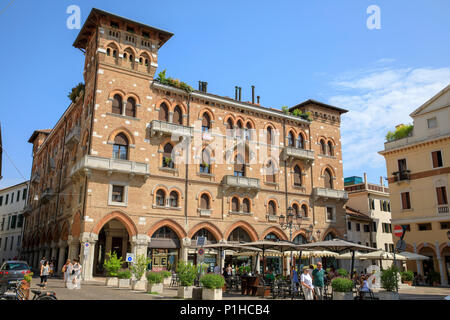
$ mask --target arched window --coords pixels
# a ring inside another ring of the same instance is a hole
[[[107,48],[106,52],[108,57],[109,56],[111,55],[111,49],[109,48]]]
[[[251,242],[250,236],[248,234],[245,230],[240,227],[237,227],[232,231],[227,240],[227,241],[234,242]]]
[[[117,50],[113,50],[113,57],[116,58],[118,57],[117,52]]]
[[[161,122],[162,121],[168,122],[169,118],[169,114],[167,105],[164,103],[163,102],[160,106],[158,118]]]
[[[276,215],[276,203],[272,200],[268,202],[268,215]]]
[[[135,99],[130,97],[127,101],[126,108],[125,112],[126,116],[132,117],[136,117],[136,104]]]
[[[302,212],[301,212],[303,217],[308,217],[308,208],[304,203],[302,206]]]
[[[288,135],[288,146],[293,147],[294,145],[294,136],[292,132],[290,131]]]
[[[268,145],[272,144],[273,140],[273,136],[272,127],[268,126],[266,132],[267,130],[267,144],[270,144]]]
[[[274,233],[270,233],[264,237],[264,240],[273,241],[280,241],[280,240]]]
[[[209,117],[208,113],[204,112],[203,114],[202,121],[202,130],[203,132],[207,132],[209,131],[211,127],[211,123],[210,116]]]
[[[202,150],[202,157],[200,165],[200,173],[211,173],[211,167],[210,169],[211,163],[209,151],[206,148]]]
[[[242,207],[242,211],[245,213],[250,213],[251,209],[250,204],[250,200],[248,198],[244,198],[243,200]]]
[[[127,138],[123,133],[119,133],[114,139],[113,152],[113,158],[118,159],[128,160],[128,145],[129,143]]]
[[[228,118],[226,125],[226,132],[227,136],[228,136],[232,137],[233,135],[233,127],[234,129],[233,120],[230,118]]]
[[[326,241],[333,240],[335,237],[333,233],[329,233],[325,236],[324,240]]]
[[[329,169],[328,168],[324,170],[324,175],[325,185],[324,183],[325,188],[333,189],[333,180],[332,175]]]
[[[302,235],[300,234],[296,236],[293,240],[294,243],[297,244],[306,244],[307,242],[306,238]]]
[[[295,216],[298,216],[300,213],[298,204],[293,204],[292,207],[294,212],[293,212]]]
[[[126,51],[123,55],[123,58],[126,59],[127,58],[127,54]]]
[[[143,62],[143,58],[141,56],[139,59],[139,63],[141,66]]]
[[[324,140],[322,140],[324,139],[320,140],[321,150],[320,149],[322,155],[323,154],[325,155],[326,153],[326,145]]]
[[[213,244],[217,243],[217,240],[212,233],[208,230],[204,228],[201,229],[195,233],[191,239],[195,240],[199,237],[205,237],[207,241],[208,244]]]
[[[145,66],[148,66],[149,64],[149,59],[145,59]]]
[[[240,210],[240,203],[238,198],[237,197],[233,197],[232,200],[232,206],[231,210],[234,212],[239,212]]]
[[[297,149],[298,148],[304,149],[304,139],[302,134],[300,132],[297,138],[296,145]]]
[[[334,154],[334,150],[333,145],[331,141],[329,141],[328,144],[328,152],[330,156],[333,156]]]
[[[201,209],[206,209],[204,210],[210,209],[210,199],[208,195],[208,194],[205,193],[201,195],[200,201],[200,205]]]
[[[176,106],[174,110],[173,117],[173,123],[182,125],[183,123],[182,112],[180,107],[178,106]]]
[[[267,164],[266,165],[266,182],[273,183],[275,183],[275,166],[272,160],[268,160]]]
[[[156,232],[152,235],[152,239],[171,239],[176,240],[177,243],[179,240],[178,236],[176,234],[170,227],[164,226],[155,231]]]
[[[164,190],[160,189],[159,189],[156,194],[156,205],[159,206],[165,206],[165,199],[166,195]]]
[[[302,186],[302,173],[300,168],[297,164],[294,168],[294,185],[297,186]]]
[[[252,140],[252,126],[250,122],[247,122],[246,127],[244,133],[245,139],[249,141]]]
[[[178,193],[176,191],[172,191],[169,196],[169,206],[172,207],[176,207],[180,206],[178,204]]]
[[[241,137],[242,139],[243,126],[242,122],[243,121],[239,120],[237,122],[236,137],[240,139]]]
[[[234,170],[234,176],[239,176],[244,177],[245,175],[245,163],[243,157],[239,154],[238,153],[235,157]]]
[[[163,157],[162,160],[163,160],[162,167],[169,168],[174,168],[174,162],[172,156],[173,146],[169,143],[167,143],[164,147]]]
[[[115,114],[122,114],[123,103],[122,102],[122,98],[119,94],[115,94],[117,95],[114,95],[112,105],[112,113]]]

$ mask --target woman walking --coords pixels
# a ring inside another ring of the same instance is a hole
[[[43,284],[43,289],[45,289],[47,285],[47,282],[49,274],[50,268],[49,263],[50,262],[46,261],[41,265],[40,276],[41,280],[41,284]]]
[[[72,271],[72,266],[71,261],[72,260],[68,259],[67,260],[63,267],[62,266],[62,271],[64,275],[64,287],[66,288],[68,287],[69,277]]]
[[[78,260],[79,259],[74,259],[74,264],[73,262],[72,270],[69,277],[68,286],[69,289],[81,289],[81,273],[82,267]]]

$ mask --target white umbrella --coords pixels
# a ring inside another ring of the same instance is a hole
[[[315,250],[313,251],[301,251],[301,258],[321,257],[337,257],[340,255],[337,253],[325,250],[319,251],[320,250]],[[290,255],[292,252],[293,256],[299,257],[299,253],[291,251],[287,251],[286,250],[285,255]]]
[[[364,254],[360,255],[359,259],[364,260],[364,259],[383,260],[394,260],[394,254],[383,250],[379,250],[377,251],[371,252]],[[398,260],[406,260],[408,259],[404,256],[400,254],[396,254],[395,259]]]
[[[405,252],[400,252],[400,255],[404,256],[407,260],[426,260],[431,258],[423,255],[422,255],[414,253],[403,251]]]
[[[337,259],[351,260],[353,255],[352,256],[352,252],[348,252],[344,254],[337,255],[336,258]],[[359,251],[355,251],[354,259],[360,260],[360,258],[363,254],[360,252]]]

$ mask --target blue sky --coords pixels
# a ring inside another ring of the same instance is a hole
[[[2,99],[0,114],[5,152],[3,158],[4,168],[0,188],[20,182],[29,177],[32,159],[31,146],[27,141],[34,129],[52,128],[69,104],[67,94],[73,86],[82,81],[83,54],[71,46],[79,31],[66,28],[68,5],[79,5],[83,23],[93,6],[104,10],[172,32],[174,36],[159,51],[159,71],[166,68],[168,75],[178,78],[197,88],[198,80],[208,81],[208,91],[221,95],[234,96],[234,86],[242,86],[243,100],[251,100],[251,85],[255,85],[263,105],[276,108],[286,105],[290,106],[310,98],[333,104],[351,111],[344,116],[341,126],[345,176],[368,174],[369,181],[378,182],[380,176],[387,176],[384,160],[377,152],[383,149],[384,135],[397,124],[411,122],[408,114],[450,83],[450,18],[450,0],[418,1],[389,1],[373,0],[337,1],[333,0],[311,1],[113,1],[34,1],[16,0],[7,8],[9,1],[0,1],[0,34],[4,44],[0,54]],[[381,8],[381,30],[369,30],[366,25],[368,6],[374,4]]]

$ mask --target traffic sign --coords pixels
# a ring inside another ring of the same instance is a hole
[[[200,256],[204,254],[204,249],[202,248],[201,247],[198,251],[198,253]]]
[[[135,257],[134,253],[127,253],[126,258],[126,262],[130,263],[134,263],[135,261]]]
[[[201,247],[205,245],[206,243],[206,237],[202,236],[201,236],[197,238],[197,242],[196,245]]]
[[[84,254],[86,257],[89,253],[90,246],[89,242],[86,242],[84,245]]]
[[[394,228],[394,235],[398,237],[401,237],[402,236],[404,231],[402,226],[400,225],[396,225]]]

